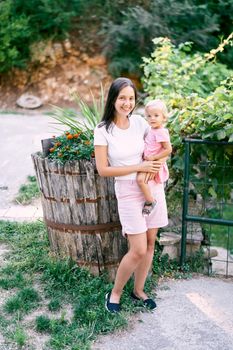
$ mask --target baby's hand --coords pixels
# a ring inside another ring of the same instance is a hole
[[[145,156],[144,159],[149,161],[153,161],[154,160],[154,156]]]

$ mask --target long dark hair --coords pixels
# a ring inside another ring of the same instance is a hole
[[[122,77],[115,79],[110,86],[106,102],[103,116],[101,122],[98,127],[105,125],[106,127],[107,132],[111,124],[114,119],[115,107],[115,102],[121,90],[126,87],[129,86],[133,88],[135,95],[135,101],[136,103],[137,95],[137,91],[135,86],[131,80],[127,78]]]

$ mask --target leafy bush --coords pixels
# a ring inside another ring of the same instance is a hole
[[[151,47],[150,40],[151,42],[151,33],[154,32],[154,20],[152,15],[141,7],[138,6],[128,9],[128,11],[122,11],[122,23],[114,23],[111,21],[107,24],[104,30],[106,34],[106,38],[104,42],[104,52],[109,60],[109,70],[112,75],[115,76],[123,75],[127,73],[135,73],[140,75],[140,68],[138,63],[140,63],[142,54],[149,54]]]
[[[205,97],[218,86],[219,86],[220,82],[228,77],[230,71],[222,64],[206,60],[204,55],[200,53],[197,53],[193,55],[190,54],[192,45],[189,41],[181,44],[176,47],[169,38],[155,38],[153,41],[155,47],[149,58],[143,58],[144,78],[143,80],[146,92],[153,96],[166,98],[177,107],[175,104],[178,101],[172,101],[172,98],[177,99],[180,97],[181,102],[185,96],[196,94],[201,97]]]
[[[148,5],[137,6],[128,8],[121,11],[122,19],[117,18],[105,23],[104,26],[105,39],[103,43],[104,51],[109,59],[109,70],[115,77],[125,73],[141,75],[140,65],[142,56],[149,55],[153,48],[152,39],[156,37],[165,36],[171,39],[176,44],[191,40],[194,44],[192,49],[206,50],[210,49],[217,44],[216,34],[219,30],[218,17],[216,13],[212,13],[207,4],[200,4],[196,1],[174,1],[154,0]]]
[[[178,183],[182,177],[184,147],[182,141],[183,137],[191,137],[221,141],[233,141],[233,128],[232,121],[233,99],[233,72],[220,64],[211,61],[219,51],[223,51],[225,45],[229,44],[232,41],[233,33],[215,50],[211,50],[210,54],[203,55],[197,54],[191,56],[186,53],[186,49],[190,47],[188,42],[176,48],[168,38],[158,38],[154,40],[156,47],[150,58],[144,58],[144,79],[145,89],[151,98],[160,97],[166,101],[171,110],[171,115],[169,119],[168,126],[171,136],[174,152],[171,162],[171,172],[174,183]],[[221,196],[225,198],[229,197],[231,192],[232,175],[230,172],[224,175],[225,185],[224,190],[218,185],[222,183],[222,178],[223,174],[219,170],[219,166],[233,166],[232,161],[232,146],[223,150],[218,147],[211,150],[204,147],[192,148],[191,163],[195,165],[195,184],[193,183],[196,192],[200,193],[204,196]],[[205,185],[205,190],[203,193],[203,186],[198,186],[198,181],[203,179],[203,172],[200,167],[206,159],[211,160],[215,165],[208,174],[209,178]],[[223,78],[226,79],[220,83]]]
[[[0,2],[0,73],[9,70],[12,66],[19,67],[25,67],[26,60],[29,56],[29,49],[28,47],[32,33],[32,29],[30,27],[29,19],[23,13],[16,16],[13,15],[13,9],[14,5],[12,0],[8,0]],[[24,43],[22,46],[22,42]]]
[[[26,1],[20,0],[14,0],[14,6],[12,10],[12,15],[16,17],[21,14],[22,14],[29,19],[29,24],[32,29],[32,39],[36,40],[40,39],[44,37],[63,38],[71,28],[72,22],[72,18],[78,15],[78,10],[81,0],[72,0],[68,2],[61,0],[30,0]]]
[[[78,6],[81,0],[72,0],[71,2],[50,0],[31,0],[27,1],[19,0],[6,0],[0,2],[0,72],[5,72],[11,69],[12,67],[25,68],[27,62],[30,57],[30,45],[34,42],[46,38],[60,39],[66,37],[69,30],[71,30],[72,20],[78,14]]]

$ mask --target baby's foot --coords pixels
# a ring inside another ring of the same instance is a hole
[[[153,202],[147,202],[147,200],[144,204],[142,211],[142,215],[145,217],[150,215],[156,206],[157,202],[155,199]]]

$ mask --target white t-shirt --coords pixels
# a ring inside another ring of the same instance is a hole
[[[144,149],[144,139],[150,128],[148,124],[142,116],[138,115],[132,115],[129,120],[130,121],[130,125],[128,129],[120,129],[113,122],[107,133],[105,125],[100,127],[97,126],[94,131],[94,145],[104,145],[108,147],[108,159],[110,166],[125,166],[134,165],[138,164],[142,162],[142,157]],[[128,175],[120,176],[116,177],[116,179],[121,180],[132,180],[136,179],[136,173],[132,173]]]

